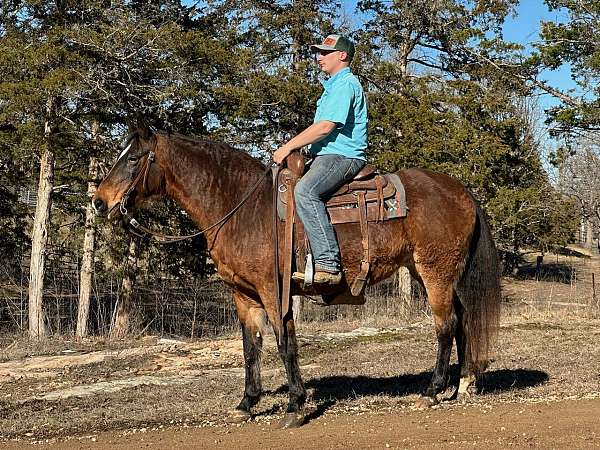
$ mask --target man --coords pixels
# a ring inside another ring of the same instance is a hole
[[[279,164],[294,150],[310,144],[310,151],[314,158],[307,173],[300,179],[295,189],[296,207],[308,237],[315,264],[314,283],[335,285],[342,280],[339,248],[333,227],[328,218],[324,202],[345,182],[353,178],[365,164],[365,153],[367,146],[367,105],[362,86],[349,67],[355,52],[354,44],[347,38],[339,35],[328,35],[321,45],[311,45],[311,50],[318,53],[317,61],[322,71],[330,77],[323,84],[324,90],[317,103],[317,107],[313,124],[279,148],[273,155],[274,161]],[[303,273],[294,273],[294,279],[303,279]]]

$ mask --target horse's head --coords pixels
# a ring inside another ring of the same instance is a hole
[[[158,137],[147,129],[141,129],[130,134],[125,146],[114,164],[97,189],[92,199],[92,205],[96,215],[107,216],[112,219],[117,218],[130,207],[136,207],[152,196],[160,193],[162,184],[162,177],[159,165],[156,161],[156,156]]]

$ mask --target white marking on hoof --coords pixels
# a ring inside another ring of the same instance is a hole
[[[476,378],[475,375],[471,374],[465,377],[461,377],[458,392],[459,395],[470,395],[470,387],[476,382]]]

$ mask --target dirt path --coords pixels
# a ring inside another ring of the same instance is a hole
[[[430,410],[353,414],[333,417],[323,416],[296,430],[277,430],[274,425],[252,423],[236,426],[147,429],[124,432],[110,432],[74,439],[37,443],[35,448],[68,450],[139,449],[253,449],[404,449],[461,449],[465,448],[490,449],[520,448],[561,449],[581,449],[600,448],[600,399],[530,403],[525,404],[503,403],[485,407],[475,406],[440,408]],[[7,449],[23,449],[23,442],[12,442],[0,447]]]
[[[185,342],[159,339],[135,341],[120,349],[78,348],[76,342],[67,342],[36,356],[9,358],[0,364],[0,448],[17,449],[27,448],[70,449],[202,448],[303,449],[470,448],[493,449],[515,448],[568,449],[600,448],[600,320],[577,315],[571,310],[536,312],[529,307],[517,316],[506,315],[501,326],[497,354],[480,385],[481,391],[467,406],[448,401],[433,409],[419,412],[411,407],[430,380],[437,347],[429,319],[392,329],[361,328],[343,333],[314,329],[300,330],[300,360],[305,384],[309,391],[309,422],[299,430],[287,431],[275,428],[287,403],[286,381],[272,335],[266,338],[262,367],[264,396],[254,409],[252,422],[237,426],[225,425],[226,411],[239,403],[243,390],[243,358],[240,337]],[[450,369],[453,382],[458,376],[455,363]]]

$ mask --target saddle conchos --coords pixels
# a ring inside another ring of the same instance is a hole
[[[408,211],[404,186],[398,176],[390,173],[378,174],[371,165],[366,165],[351,181],[341,186],[326,203],[327,212],[333,225],[347,223],[360,223],[363,252],[359,273],[354,280],[348,280],[350,292],[321,295],[325,304],[338,304],[342,303],[359,304],[364,303],[364,290],[368,282],[370,264],[368,224],[406,217]],[[302,285],[304,292],[310,292],[311,278],[313,273],[312,262],[308,242],[305,236],[303,227],[295,212],[294,198],[293,193],[295,184],[304,173],[304,162],[302,156],[298,154],[288,158],[288,167],[279,171],[277,186],[277,212],[279,219],[285,222],[285,230],[284,261],[292,262],[291,253],[296,254],[295,265],[297,270],[306,273]],[[286,277],[292,269],[284,266],[284,291],[285,293]]]

